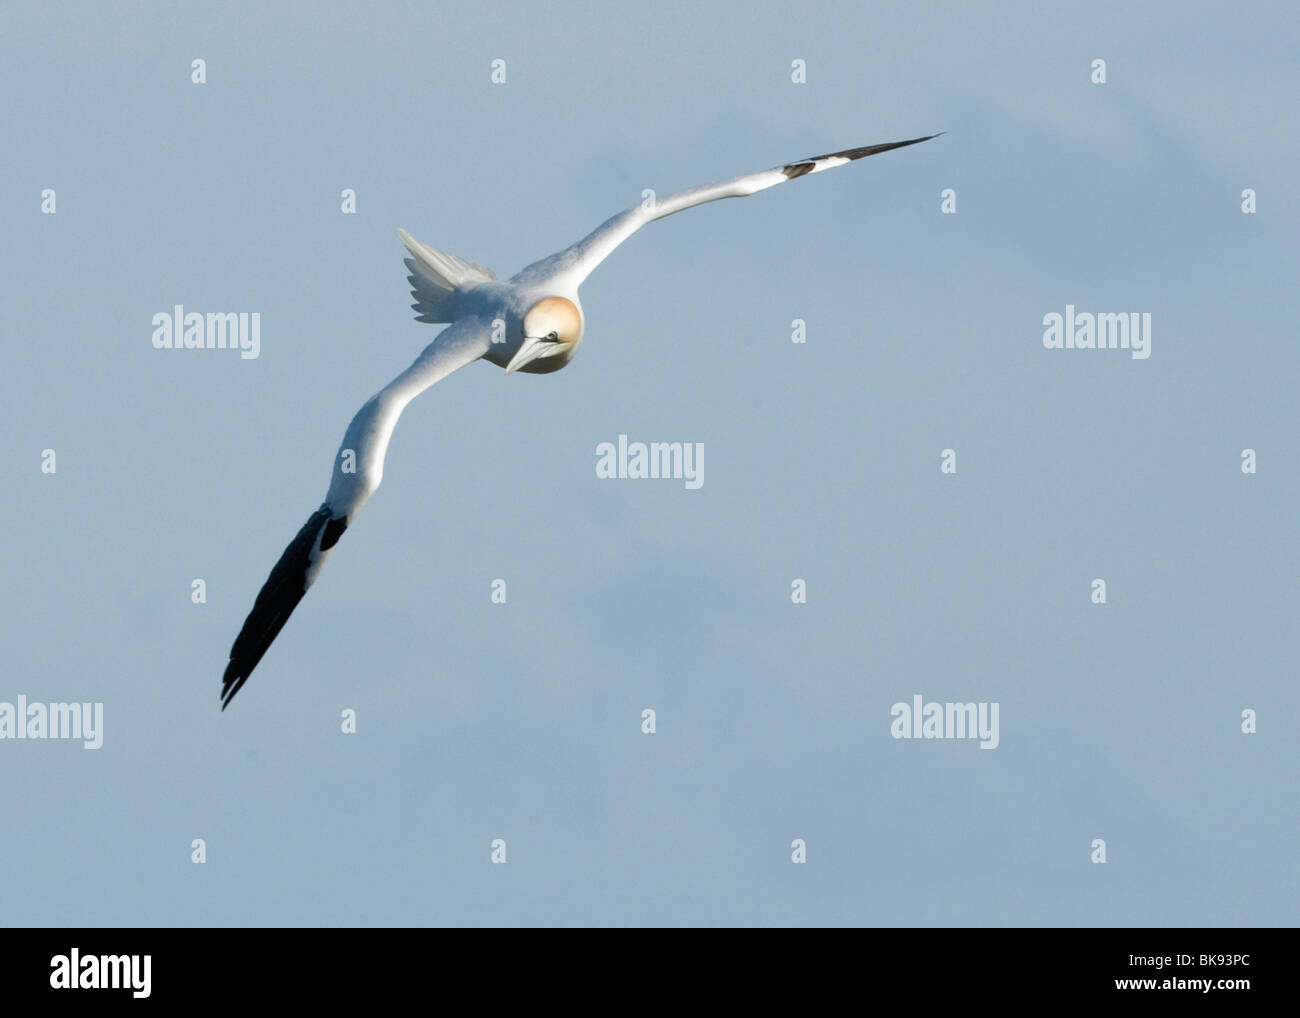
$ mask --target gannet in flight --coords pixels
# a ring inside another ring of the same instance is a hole
[[[449,324],[409,367],[373,397],[357,412],[344,435],[325,500],[300,530],[272,570],[233,645],[223,677],[222,711],[241,688],[318,574],[350,522],[380,484],[387,447],[399,415],[417,395],[458,369],[481,358],[512,372],[547,373],[563,368],[578,350],[585,326],[577,289],[598,264],[643,225],[691,207],[720,199],[747,195],[868,156],[929,140],[935,136],[867,146],[796,161],[773,169],[666,196],[647,207],[644,203],[614,216],[576,244],[531,265],[503,283],[488,269],[423,245],[403,230],[398,232],[411,257],[406,257],[417,322]],[[492,342],[494,322],[504,322],[504,342]]]

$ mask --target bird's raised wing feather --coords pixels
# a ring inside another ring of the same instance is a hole
[[[550,275],[561,276],[575,287],[620,244],[647,223],[698,205],[725,198],[746,196],[803,176],[842,165],[864,157],[926,141],[939,135],[934,135],[903,141],[871,145],[803,159],[767,170],[672,194],[627,210],[611,218],[575,245],[527,268],[514,278],[518,282]]]
[[[489,269],[449,253],[435,250],[421,243],[403,229],[399,229],[399,236],[411,256],[403,261],[410,271],[408,279],[415,302],[411,306],[417,312],[416,320],[427,323],[453,322],[458,316],[458,298],[475,285],[496,279],[495,274]]]

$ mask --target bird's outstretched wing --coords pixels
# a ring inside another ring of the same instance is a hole
[[[525,269],[514,278],[520,282],[544,276],[563,276],[568,283],[576,286],[619,245],[645,224],[697,205],[725,198],[745,196],[806,175],[842,165],[861,158],[926,141],[938,134],[910,140],[859,147],[800,160],[767,170],[672,194],[627,210],[611,218],[586,237],[571,247]]]
[[[350,423],[335,461],[331,483],[326,499],[292,540],[272,570],[233,645],[223,677],[222,711],[242,687],[311,585],[352,518],[380,484],[388,444],[401,411],[418,394],[457,369],[483,356],[490,347],[490,327],[471,317],[444,329],[410,367],[364,405]]]

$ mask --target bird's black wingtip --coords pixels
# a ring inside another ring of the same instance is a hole
[[[839,159],[854,160],[931,140],[947,132],[939,132],[938,134],[901,141],[864,146],[815,156],[784,166],[780,169],[788,179],[793,179],[823,168],[824,160]]]
[[[942,131],[934,134],[901,141],[874,145],[853,149],[839,154],[854,158],[860,158],[864,156],[918,144],[941,136],[947,132]]]
[[[304,595],[310,583],[308,577],[311,570],[335,545],[347,527],[347,517],[334,518],[328,504],[323,504],[309,519],[285,550],[262,588],[231,649],[230,658],[223,675],[222,708],[223,712],[247,680]]]
[[[221,700],[221,709],[223,713],[246,680],[247,676],[239,674],[237,661],[232,658],[228,664],[223,675],[223,683],[220,696]]]

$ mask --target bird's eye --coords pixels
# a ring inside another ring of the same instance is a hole
[[[558,341],[558,336],[556,331],[552,331],[545,337],[549,342],[554,342]]]

